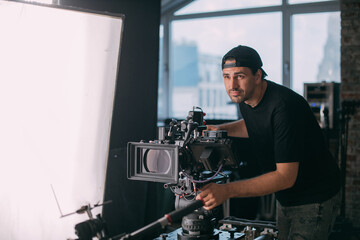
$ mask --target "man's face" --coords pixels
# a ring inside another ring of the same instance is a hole
[[[232,67],[230,68],[223,68],[223,74],[224,82],[226,90],[229,96],[234,103],[239,103],[244,101],[251,100],[255,89],[261,80],[261,75],[260,70],[253,76],[251,69],[247,67]],[[226,63],[231,63],[236,60],[227,60]]]

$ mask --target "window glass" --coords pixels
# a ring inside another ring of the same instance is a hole
[[[303,87],[304,83],[312,83],[325,81],[328,82],[340,82],[340,12],[334,13],[299,14],[293,16],[293,32],[292,79],[292,88],[301,95],[303,95]]]
[[[191,14],[196,13],[211,12],[228,10],[239,9],[259,7],[281,5],[282,0],[244,0],[238,1],[240,0],[196,0],[177,11],[175,15]]]
[[[172,22],[172,42],[170,52],[171,56],[170,63],[170,117],[181,118],[186,117],[188,112],[194,106],[202,107],[208,119],[235,119],[238,117],[237,106],[231,103],[230,99],[227,94],[223,83],[221,65],[221,59],[224,54],[232,48],[238,45],[247,45],[256,49],[262,58],[264,64],[263,68],[269,75],[267,79],[282,83],[281,68],[282,53],[281,46],[281,13],[277,13],[258,14],[200,19],[184,20]]]
[[[290,4],[294,4],[307,3],[322,2],[329,1],[333,1],[331,0],[288,0],[289,5]]]

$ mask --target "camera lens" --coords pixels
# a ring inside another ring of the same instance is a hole
[[[156,173],[167,173],[169,170],[171,166],[171,158],[170,153],[166,150],[149,149],[145,151],[144,160],[144,166],[147,172]]]

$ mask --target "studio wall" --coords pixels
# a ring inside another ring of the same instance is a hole
[[[360,2],[357,0],[341,0],[341,84],[341,102],[346,101],[350,103],[354,103],[352,107],[353,111],[350,111],[349,118],[348,145],[346,155],[345,191],[345,217],[349,219],[355,227],[360,228],[360,173],[359,169],[360,165],[360,85],[360,30]]]

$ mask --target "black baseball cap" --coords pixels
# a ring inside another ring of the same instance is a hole
[[[226,68],[235,67],[247,67],[251,68],[260,69],[263,65],[262,61],[257,51],[252,48],[247,46],[240,45],[232,49],[227,53],[226,53],[222,59],[222,69]],[[227,59],[233,59],[231,58],[235,59],[235,62],[226,64],[225,63]]]

